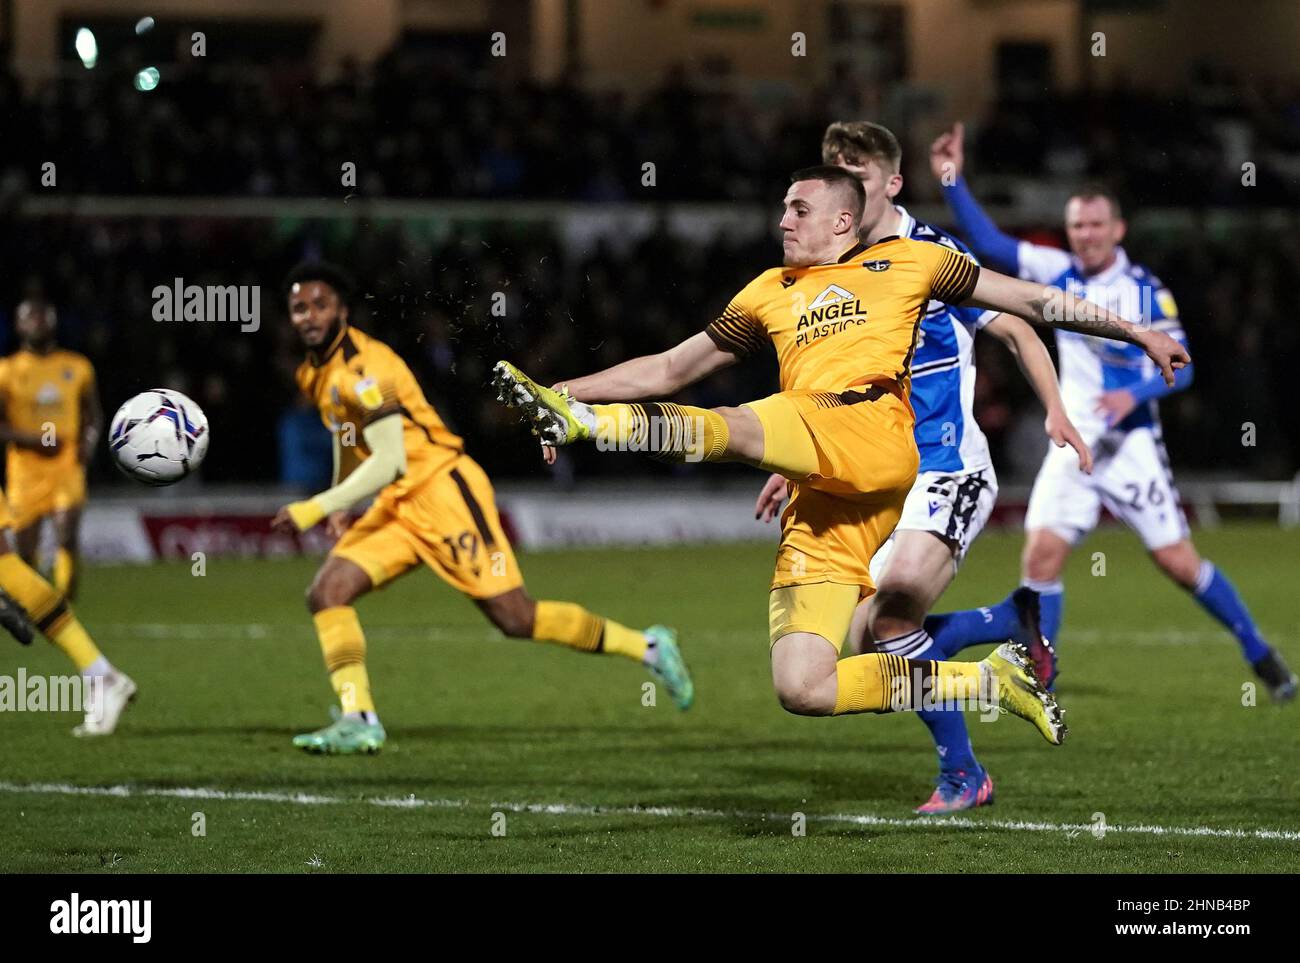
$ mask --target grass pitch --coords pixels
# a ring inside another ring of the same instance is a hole
[[[970,721],[977,752],[996,782],[997,803],[954,822],[914,818],[910,809],[928,795],[935,764],[925,728],[907,716],[804,719],[782,713],[772,694],[767,662],[766,591],[773,550],[767,545],[534,554],[521,560],[532,593],[571,599],[632,625],[663,621],[677,626],[697,683],[697,707],[680,715],[666,698],[643,706],[644,672],[628,662],[499,638],[471,605],[423,570],[360,602],[372,680],[390,742],[378,757],[316,758],[291,748],[291,735],[323,724],[332,698],[302,598],[315,561],[211,561],[203,578],[184,565],[88,568],[77,609],[107,654],[138,681],[141,695],[112,739],[75,741],[72,714],[4,713],[0,723],[0,871],[111,872],[746,871],[1175,871],[1300,871],[1300,768],[1296,764],[1300,706],[1243,705],[1243,684],[1254,681],[1231,638],[1155,571],[1132,536],[1114,529],[1096,535],[1070,564],[1059,690],[1072,730],[1064,748],[1052,748],[1020,720]],[[1199,534],[1197,545],[1235,580],[1269,638],[1300,664],[1294,573],[1300,570],[1300,538],[1272,527],[1239,526]],[[982,537],[940,609],[995,602],[1015,584],[1020,535],[994,532]],[[29,651],[0,638],[0,675],[70,672],[58,651],[38,641]],[[1105,576],[1093,576],[1093,552],[1105,552]]]

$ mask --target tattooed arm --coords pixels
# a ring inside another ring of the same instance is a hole
[[[1175,370],[1190,364],[1190,358],[1184,345],[1163,332],[1137,326],[1094,303],[1074,296],[1055,286],[1046,286],[1008,277],[982,268],[970,297],[963,303],[1006,312],[1023,318],[1033,323],[1134,344],[1142,348],[1160,369],[1167,384],[1173,384]]]

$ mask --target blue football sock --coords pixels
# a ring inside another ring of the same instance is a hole
[[[970,739],[963,712],[957,710],[923,709],[916,712],[917,717],[927,726],[934,741],[939,760],[941,772],[965,771],[969,773],[979,768]]]
[[[930,657],[948,659],[965,647],[985,643],[1001,642],[1013,636],[1018,624],[1018,617],[1010,596],[993,606],[928,616],[924,622],[924,628],[934,640],[935,648]]]
[[[1260,635],[1245,605],[1230,580],[1208,560],[1203,560],[1194,591],[1194,597],[1208,613],[1227,628],[1238,640],[1244,657],[1252,665],[1270,653],[1270,648]]]
[[[936,746],[941,772],[961,771],[971,772],[978,768],[962,712],[955,709],[936,709],[920,709],[915,713],[928,728]],[[923,628],[876,642],[875,647],[877,652],[898,655],[911,659],[940,658],[933,640]]]

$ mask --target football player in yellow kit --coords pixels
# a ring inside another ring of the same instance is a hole
[[[96,391],[93,365],[81,354],[60,348],[55,342],[56,316],[53,305],[31,298],[17,306],[15,325],[20,350],[0,361],[0,439],[7,445],[6,488],[17,532],[17,547],[26,564],[36,567],[41,531],[46,520],[52,524],[57,544],[51,579],[56,589],[69,598],[76,596],[78,537],[82,509],[86,496],[86,465],[102,432],[103,415]]]
[[[643,631],[629,628],[570,602],[535,600],[526,592],[515,556],[500,524],[491,482],[426,399],[410,368],[390,347],[349,324],[350,281],[340,269],[324,264],[303,264],[285,282],[290,319],[308,354],[295,376],[300,390],[317,406],[335,441],[335,484],[328,491],[281,508],[273,524],[283,531],[303,531],[322,521],[339,538],[308,590],[308,603],[341,711],[331,726],[295,737],[295,745],[315,753],[378,752],[387,737],[375,709],[365,663],[367,645],[352,602],[422,563],[474,602],[506,636],[554,643],[582,651],[617,654],[641,663],[662,683],[679,708],[687,709],[693,700],[693,685],[671,629],[657,625]],[[346,509],[377,492],[373,505],[349,528]]]
[[[73,662],[83,679],[87,681],[83,722],[73,729],[73,735],[80,737],[109,735],[115,731],[122,713],[136,696],[136,683],[107,660],[73,612],[65,596],[25,563],[16,550],[12,516],[5,496],[0,491],[0,624],[23,644],[30,644],[36,630],[43,634]]]
[[[876,652],[838,659],[857,604],[875,592],[868,564],[897,523],[919,464],[909,397],[910,367],[920,324],[930,299],[1000,310],[1034,321],[1139,344],[1168,378],[1190,359],[1181,345],[1159,332],[1140,329],[1087,300],[987,271],[954,249],[892,235],[866,245],[857,238],[866,198],[859,179],[840,167],[821,165],[794,173],[781,220],[785,266],[764,272],[739,293],[708,328],[671,349],[568,382],[559,390],[543,387],[504,361],[495,368],[499,396],[529,416],[545,445],[593,441],[601,448],[645,450],[674,461],[742,461],[793,480],[769,600],[769,637],[774,688],[783,707],[799,715],[830,715],[894,711],[942,704],[945,708],[996,707],[1030,720],[1050,743],[1059,744],[1066,731],[1059,706],[1034,675],[1023,646],[1005,644],[980,663],[915,660]],[[664,402],[622,402],[666,397],[753,352],[775,347],[781,392],[738,407],[707,409]]]

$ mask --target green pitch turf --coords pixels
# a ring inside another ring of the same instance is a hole
[[[1252,680],[1231,639],[1155,572],[1130,535],[1107,530],[1070,563],[1060,694],[1072,729],[1065,747],[1052,748],[1020,720],[970,721],[977,751],[995,779],[998,802],[957,825],[922,820],[910,810],[928,795],[935,762],[924,727],[908,716],[796,719],[777,708],[768,675],[765,592],[773,550],[767,545],[535,554],[522,559],[530,589],[539,597],[571,598],[631,625],[665,621],[678,627],[697,682],[697,707],[680,715],[665,697],[643,706],[643,671],[628,662],[499,638],[469,604],[422,570],[361,602],[373,684],[391,742],[379,757],[315,758],[292,749],[290,736],[323,723],[332,698],[302,599],[313,561],[211,561],[203,578],[184,565],[90,568],[77,608],[109,656],[138,680],[141,696],[110,740],[74,741],[70,713],[4,713],[0,724],[0,871],[140,872],[707,871],[1300,871],[1300,767],[1296,767],[1300,705],[1243,707],[1243,684]],[[1274,528],[1242,526],[1201,533],[1197,542],[1238,584],[1267,634],[1300,664],[1295,573],[1300,570],[1300,538]],[[992,532],[981,539],[940,608],[994,602],[1015,584],[1020,536]],[[58,651],[38,641],[29,651],[0,638],[0,675],[68,672]],[[76,794],[73,787],[122,787],[113,794]],[[1105,576],[1092,575],[1094,551],[1105,554]]]

